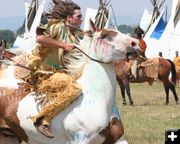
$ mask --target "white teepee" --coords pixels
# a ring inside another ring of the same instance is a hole
[[[39,24],[45,6],[46,0],[41,0],[40,4],[38,0],[32,0],[32,2],[31,3],[25,2],[25,10],[26,16],[24,26],[25,31],[23,35],[17,37],[13,45],[13,48],[11,48],[11,51],[18,51],[19,48],[19,51],[30,51],[33,47],[35,43],[36,29],[36,28]]]
[[[154,57],[158,56],[158,53],[161,52],[163,53],[163,57],[169,59],[173,60],[173,59],[175,55],[175,51],[180,51],[179,43],[180,39],[180,4],[180,0],[173,0],[172,2],[172,6],[171,15],[169,20],[159,39],[155,39],[154,37],[151,37],[152,34],[156,28],[157,28],[161,18],[162,18],[163,12],[162,10],[161,14],[151,26],[146,34],[144,38],[147,44],[146,56],[149,57]]]

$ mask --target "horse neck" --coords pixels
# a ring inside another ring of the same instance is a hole
[[[82,74],[79,80],[77,81],[81,84],[84,98],[84,101],[91,99],[94,101],[98,101],[103,103],[107,106],[108,104],[108,107],[112,108],[113,103],[115,99],[116,93],[116,84],[115,69],[114,64],[100,64],[100,63],[89,60],[89,61],[85,66]]]
[[[82,72],[80,78],[79,77],[78,81],[82,87],[83,93],[83,98],[85,101],[91,99],[95,99],[95,102],[97,99],[101,99],[103,101],[105,100],[109,102],[110,103],[114,100],[116,91],[116,82],[115,71],[115,67],[113,63],[109,64],[105,64],[97,62],[94,61],[89,59],[89,58],[85,56],[80,58],[81,60],[75,62],[77,63],[72,66],[78,65],[82,65],[82,59],[84,64],[83,63]],[[104,50],[103,43],[98,42],[98,44],[97,45],[96,41],[89,38],[88,38],[80,43],[82,44],[81,46],[83,51],[92,58],[99,60],[100,60],[99,57],[103,58],[102,59],[102,60],[106,58],[106,53],[101,53],[102,50]],[[101,54],[97,56],[97,54]]]

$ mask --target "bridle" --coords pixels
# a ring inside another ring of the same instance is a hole
[[[75,45],[75,49],[79,50],[79,51],[91,60],[99,63],[108,64],[112,63],[112,61],[110,62],[104,62],[100,60],[94,58],[90,56],[81,49],[80,49],[78,45],[74,44]],[[65,25],[81,32],[82,34],[86,34],[89,35],[88,32],[86,32],[79,28],[73,25],[67,24]],[[63,55],[61,58],[63,65],[64,65]],[[91,44],[90,45],[91,47]]]
[[[110,62],[104,62],[94,58],[90,56],[82,50],[83,49],[78,48],[77,44],[74,49],[77,49],[78,50],[88,58],[93,61],[104,64],[108,64],[112,63],[112,61]],[[63,52],[61,56],[61,59],[62,65],[65,69],[66,67],[65,60],[64,59],[64,55],[68,52],[64,51]]]
[[[82,50],[80,48],[76,47],[74,48],[77,49],[87,57],[91,60],[99,63],[108,64],[112,63],[112,61],[108,62],[104,62],[97,59],[91,57]]]

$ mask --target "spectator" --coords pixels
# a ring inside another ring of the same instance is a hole
[[[175,65],[176,71],[177,83],[179,83],[180,81],[180,59],[179,52],[177,51],[175,51],[175,56],[173,61]]]
[[[159,52],[159,57],[162,58],[163,58],[163,53],[161,52]]]

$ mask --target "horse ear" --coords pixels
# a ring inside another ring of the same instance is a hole
[[[95,32],[96,31],[96,27],[94,23],[90,17],[89,24],[90,27],[89,27],[92,32]]]

